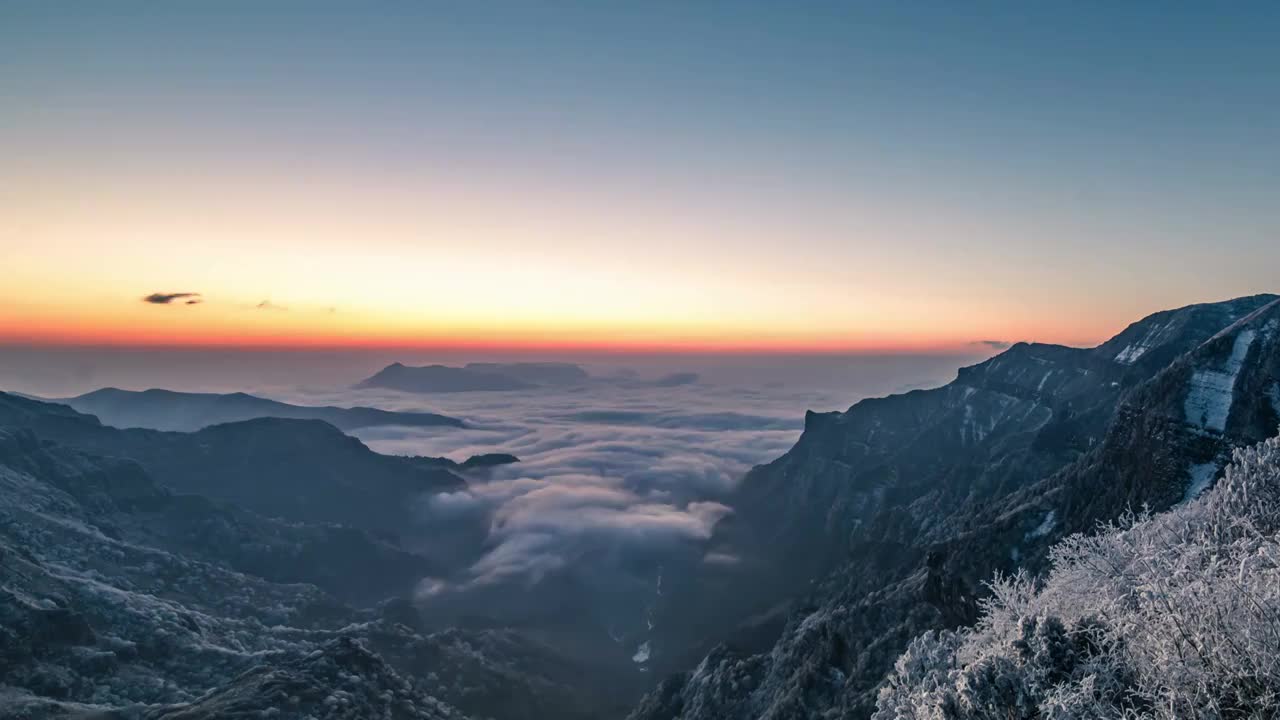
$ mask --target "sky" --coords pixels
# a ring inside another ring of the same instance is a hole
[[[1275,290],[1280,248],[1280,7],[1273,3],[856,3],[654,2],[637,3],[13,2],[0,10],[0,344],[311,348],[387,347],[638,351],[969,352],[983,340],[1095,344],[1147,313],[1187,304]]]

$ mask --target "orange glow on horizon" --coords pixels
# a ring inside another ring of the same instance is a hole
[[[205,313],[205,307],[144,307],[128,312],[91,312],[69,317],[38,313],[22,317],[0,315],[0,345],[176,349],[477,351],[620,353],[849,354],[979,354],[989,349],[972,338],[972,333],[930,333],[903,331],[827,332],[810,328],[786,331],[765,331],[747,327],[665,326],[655,323],[618,326],[584,323],[471,326],[448,324],[435,326],[334,312],[256,311],[240,309],[233,313]],[[1049,341],[1090,347],[1107,335],[1075,339],[1059,337]],[[1008,340],[1040,340],[1029,333],[1009,335]]]

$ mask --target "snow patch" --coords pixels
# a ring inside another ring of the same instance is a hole
[[[1046,372],[1042,379],[1040,381],[1036,389],[1037,393],[1043,391],[1045,385],[1051,376],[1055,374],[1056,370],[1051,370]]]
[[[963,420],[960,430],[960,437],[962,444],[975,445],[981,444],[995,427],[998,421],[998,417],[992,416],[986,421],[981,421],[973,405],[966,403],[964,407]]]
[[[1208,488],[1213,480],[1218,468],[1217,464],[1213,462],[1201,464],[1194,464],[1189,467],[1189,481],[1183,497],[1182,503],[1186,503],[1196,498]]]
[[[1149,348],[1141,345],[1137,345],[1129,344],[1114,358],[1117,363],[1130,365],[1137,361]]]
[[[1236,379],[1255,336],[1254,330],[1243,330],[1236,337],[1231,354],[1221,369],[1201,369],[1193,373],[1184,405],[1186,420],[1189,424],[1204,429],[1223,431],[1231,410]]]
[[[644,664],[651,658],[651,646],[649,641],[644,641],[637,649],[632,658],[633,662],[637,664]]]
[[[1028,539],[1043,537],[1047,535],[1053,530],[1056,525],[1056,510],[1050,510],[1045,516],[1040,524],[1035,528],[1027,533],[1025,537]]]

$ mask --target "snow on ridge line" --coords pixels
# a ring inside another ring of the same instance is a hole
[[[1221,369],[1202,369],[1194,372],[1189,383],[1188,391],[1184,406],[1185,418],[1188,423],[1199,428],[1223,431],[1232,406],[1234,388],[1238,374],[1255,336],[1255,330],[1245,329],[1236,336],[1231,354]]]

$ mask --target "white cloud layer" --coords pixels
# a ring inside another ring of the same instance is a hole
[[[797,389],[776,380],[760,382],[709,379],[705,372],[685,383],[661,384],[633,373],[613,373],[612,378],[572,387],[506,392],[478,392],[425,395],[373,389],[290,393],[276,397],[298,402],[373,406],[389,409],[434,411],[463,418],[469,426],[463,429],[385,427],[364,429],[355,433],[375,450],[392,454],[444,456],[461,461],[474,454],[501,452],[516,455],[522,461],[468,477],[469,489],[422,499],[424,523],[476,514],[487,522],[488,535],[483,556],[461,577],[430,580],[423,585],[428,594],[514,582],[529,587],[553,573],[578,571],[591,582],[653,583],[652,571],[675,553],[701,553],[717,522],[731,512],[726,498],[750,466],[778,458],[800,437],[805,409],[843,409],[858,398],[846,389]],[[890,380],[897,384],[922,379],[908,372]],[[732,563],[732,558],[714,557],[709,562]]]

